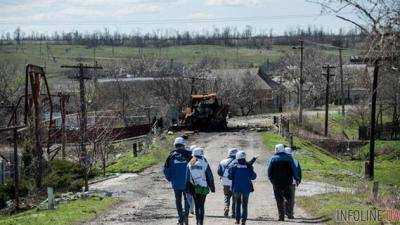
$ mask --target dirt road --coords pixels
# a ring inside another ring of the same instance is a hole
[[[258,177],[254,185],[256,191],[250,196],[249,211],[249,217],[248,224],[282,224],[277,221],[277,212],[271,184],[267,181],[265,164],[270,155],[265,149],[258,133],[252,132],[234,132],[230,133],[202,133],[191,138],[190,144],[196,144],[205,147],[205,154],[211,165],[215,177],[217,189],[215,194],[211,194],[207,197],[206,206],[206,213],[205,224],[216,225],[234,224],[234,219],[223,218],[223,195],[221,186],[216,172],[219,161],[225,157],[228,148],[237,146],[243,148],[246,152],[249,158],[256,155],[260,155],[260,159],[256,162],[255,167]],[[96,184],[92,188],[111,191],[117,196],[122,198],[123,202],[103,215],[88,223],[89,225],[108,224],[127,224],[136,225],[140,224],[157,225],[167,225],[176,224],[176,212],[174,204],[173,193],[169,185],[164,179],[162,175],[160,166],[156,166],[138,175],[125,175],[114,182],[105,182]],[[318,219],[309,217],[302,209],[296,207],[295,212],[295,219],[284,223],[285,224],[318,224]],[[195,224],[195,220],[191,216],[189,224]]]

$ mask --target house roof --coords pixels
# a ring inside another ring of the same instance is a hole
[[[259,75],[257,67],[253,69],[223,69],[213,70],[211,71],[211,75],[222,79],[234,79],[238,81],[248,78],[248,76],[255,79],[256,85],[258,89],[267,90],[271,90],[277,87],[276,86],[276,85],[280,85],[274,81],[270,80],[266,81]]]

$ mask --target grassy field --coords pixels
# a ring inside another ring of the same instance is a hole
[[[93,197],[88,199],[82,199],[65,203],[58,205],[56,210],[39,210],[33,209],[16,215],[10,216],[0,216],[0,224],[5,225],[69,225],[78,224],[82,222],[91,220],[98,214],[103,212],[107,209],[118,202],[118,200],[114,198],[105,198]]]
[[[63,79],[61,65],[70,64],[75,64],[79,61],[89,64],[94,64],[94,56],[100,65],[139,56],[150,57],[159,57],[169,59],[187,64],[191,64],[197,62],[206,57],[217,58],[220,60],[220,66],[223,68],[236,68],[239,66],[243,68],[257,67],[268,60],[271,62],[277,62],[284,56],[287,51],[292,51],[290,46],[274,45],[271,50],[261,49],[253,49],[242,47],[238,48],[215,45],[192,45],[154,48],[121,47],[103,46],[99,46],[94,49],[83,45],[56,44],[54,43],[46,44],[45,42],[41,43],[25,43],[22,48],[17,49],[16,45],[6,45],[0,47],[0,60],[8,60],[17,63],[22,69],[25,64],[34,64],[46,67],[46,71],[50,78],[57,78],[57,81]],[[337,54],[337,51],[323,50],[327,54]],[[346,51],[344,53],[345,57],[351,53]]]
[[[173,141],[176,136],[174,135],[170,135],[166,137],[164,146],[157,142],[150,145],[150,152],[146,154],[140,155],[138,157],[134,157],[132,153],[126,153],[120,157],[113,163],[106,168],[106,173],[135,173],[143,171],[145,169],[164,161],[167,157],[169,153],[169,146],[172,146]]]
[[[329,183],[358,190],[356,193],[340,193],[317,195],[310,197],[306,197],[298,198],[298,203],[315,217],[323,217],[332,218],[335,213],[339,210],[352,210],[385,209],[384,204],[391,201],[393,192],[398,192],[400,185],[400,170],[398,158],[400,151],[400,142],[392,142],[378,141],[376,146],[378,155],[375,170],[375,180],[380,182],[380,202],[371,202],[371,183],[362,179],[364,161],[343,161],[338,159],[333,155],[307,141],[295,137],[294,145],[299,148],[294,155],[299,161],[303,170],[303,176],[305,180],[311,180]],[[277,143],[287,144],[287,141],[279,135],[268,132],[263,134],[263,139],[268,151],[273,151],[274,147]],[[368,149],[368,145],[361,150],[361,155],[365,156]],[[356,224],[381,224],[370,221]],[[330,220],[327,224],[338,224],[335,220]]]
[[[76,63],[80,60],[85,63],[93,64],[95,55],[96,60],[101,64],[105,62],[111,62],[139,56],[150,57],[160,57],[190,64],[198,61],[206,57],[219,58],[223,67],[233,68],[238,64],[243,66],[252,67],[258,66],[268,60],[272,62],[277,62],[284,54],[288,50],[288,46],[274,46],[272,50],[251,49],[242,47],[237,49],[235,48],[213,45],[195,45],[179,46],[160,48],[150,48],[122,47],[99,46],[95,49],[81,45],[53,44],[26,43],[23,48],[17,50],[15,45],[2,46],[0,49],[0,60],[9,60],[17,63],[22,66],[28,63],[46,66],[47,73],[52,77],[59,77],[61,73],[60,65]]]

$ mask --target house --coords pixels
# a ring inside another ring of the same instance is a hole
[[[260,73],[258,69],[222,69],[218,70],[212,70],[210,75],[222,80],[222,83],[224,80],[242,83],[247,80],[251,80],[255,88],[254,93],[255,98],[254,100],[255,104],[254,113],[258,114],[261,113],[274,112],[278,110],[280,104],[279,97],[277,91],[280,87],[279,83],[276,82]],[[231,105],[231,111],[237,112],[239,110],[232,107]]]

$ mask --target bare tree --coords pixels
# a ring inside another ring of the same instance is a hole
[[[306,48],[304,55],[304,66],[303,71],[305,93],[304,97],[303,102],[310,107],[316,107],[322,98],[321,93],[325,93],[325,82],[321,82],[323,79],[322,70],[322,66],[326,64],[336,64],[336,59],[332,56],[326,54],[313,48]],[[283,58],[280,64],[280,69],[277,74],[282,76],[282,82],[284,82],[288,88],[286,90],[288,94],[293,95],[298,97],[299,93],[300,81],[300,71],[297,65],[299,65],[299,57],[293,52],[288,52]]]

